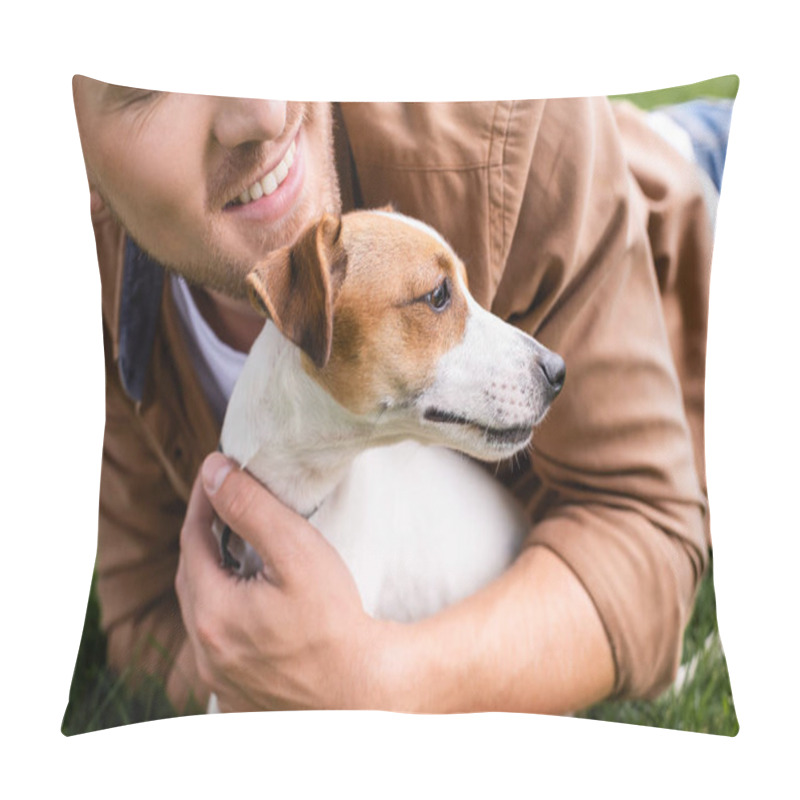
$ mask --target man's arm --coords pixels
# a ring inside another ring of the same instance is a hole
[[[529,547],[506,574],[472,597],[422,622],[404,624],[375,620],[364,612],[355,584],[340,556],[307,521],[283,506],[248,474],[235,468],[220,454],[211,454],[203,466],[203,478],[195,485],[182,535],[177,589],[201,678],[218,696],[223,711],[296,708],[373,708],[425,712],[504,710],[557,713],[578,709],[609,695],[614,683],[614,666],[605,632],[593,604],[575,575],[558,557],[544,547]],[[253,544],[266,564],[271,580],[239,581],[221,569],[210,526],[214,511]]]
[[[387,655],[395,670],[391,684],[396,708],[439,712],[506,711],[559,714],[580,710],[610,695],[614,684],[614,665],[608,640],[594,605],[582,585],[566,564],[546,547],[535,546],[526,549],[507,572],[475,595],[418,624],[399,627]]]
[[[679,380],[663,311],[676,308],[675,293],[659,284],[648,237],[649,209],[632,180],[609,106],[601,100],[548,102],[538,124],[536,107],[515,110],[505,132],[538,130],[534,139],[516,137],[502,152],[530,157],[526,181],[508,215],[509,247],[496,262],[473,265],[480,286],[499,276],[491,310],[530,332],[567,360],[567,385],[535,436],[529,466],[510,481],[533,521],[528,546],[511,570],[476,596],[426,621],[407,626],[367,622],[354,591],[345,592],[340,560],[334,553],[321,573],[315,565],[321,547],[309,544],[301,560],[315,580],[297,580],[297,593],[271,593],[285,613],[282,631],[273,612],[264,612],[277,627],[261,630],[262,602],[252,604],[249,618],[242,618],[238,591],[224,590],[219,571],[200,570],[190,554],[205,527],[191,513],[184,529],[181,600],[202,673],[220,692],[223,707],[241,707],[245,695],[255,708],[334,701],[337,706],[401,704],[429,709],[504,708],[548,710],[576,709],[606,695],[650,697],[665,689],[677,668],[683,631],[706,559],[702,500]],[[316,655],[318,672],[296,695],[235,689],[248,684],[262,655],[287,653],[287,663],[311,665]],[[236,488],[264,498],[233,473],[213,499],[221,515],[256,546],[268,551],[285,538],[259,528],[226,493]],[[414,199],[446,193],[447,171],[421,169],[408,177],[409,194],[397,200],[405,210],[424,216]],[[201,584],[226,598],[225,620],[212,608],[189,621]],[[462,207],[441,203],[439,217],[430,221],[457,243]],[[263,507],[264,519],[285,520],[289,547],[303,529],[308,544],[320,538],[276,509]],[[677,236],[669,252],[683,264],[701,250]],[[308,639],[303,630],[320,631],[315,614],[297,616],[307,602],[334,635]],[[232,642],[224,624],[235,625],[242,649],[223,652]],[[678,193],[670,213],[686,214],[688,194]],[[299,645],[316,642],[295,662],[291,637]],[[441,108],[425,106],[417,114],[439,116]],[[198,489],[192,505],[205,503]],[[259,634],[246,635],[248,621]],[[372,186],[362,174],[362,191]],[[696,268],[709,268],[700,257]]]
[[[110,361],[110,346],[106,337],[106,418],[101,475],[97,570],[97,585],[101,611],[101,626],[108,640],[108,664],[134,686],[142,675],[155,675],[163,680],[166,693],[176,710],[183,711],[191,699],[202,707],[206,702],[205,689],[197,677],[192,649],[187,639],[174,589],[174,577],[178,561],[178,536],[185,512],[185,502],[177,494],[165,471],[152,451],[131,403],[119,384],[116,367]]]

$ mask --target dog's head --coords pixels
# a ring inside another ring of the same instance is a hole
[[[294,246],[278,250],[246,278],[253,305],[271,318],[280,331],[304,351],[303,368],[341,406],[370,425],[381,441],[407,437],[454,447],[479,458],[497,461],[528,444],[533,426],[540,421],[564,383],[564,361],[530,337],[481,308],[468,293],[465,266],[439,234],[426,225],[388,210],[355,212],[338,219],[327,215],[305,232]]]

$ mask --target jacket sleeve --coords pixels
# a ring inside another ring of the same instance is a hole
[[[568,565],[593,600],[610,641],[616,668],[616,696],[652,697],[671,681],[680,657],[683,632],[708,555],[703,529],[706,506],[697,472],[702,465],[702,396],[711,231],[700,188],[690,166],[630,114],[617,120],[606,98],[582,99],[464,104],[345,104],[342,109],[358,177],[358,192],[366,206],[389,204],[438,228],[465,261],[474,298],[563,356],[567,366],[566,386],[535,434],[528,464],[503,475],[529,511],[532,524],[528,545],[548,547]],[[695,458],[687,413],[698,445]]]
[[[525,192],[493,307],[564,357],[568,370],[564,389],[535,435],[528,470],[514,476],[513,487],[535,521],[527,544],[547,547],[564,559],[592,598],[608,636],[616,667],[616,697],[653,697],[672,681],[681,655],[682,636],[708,556],[704,530],[705,501],[699,479],[678,365],[687,364],[681,329],[687,303],[693,307],[692,340],[705,342],[706,297],[694,297],[686,282],[696,270],[708,271],[710,230],[699,185],[692,190],[690,167],[676,158],[661,178],[661,216],[699,214],[697,242],[690,236],[659,237],[659,255],[672,265],[671,279],[659,285],[648,230],[653,224],[652,205],[630,170],[619,129],[607,100],[548,101],[534,144]],[[702,359],[699,385],[692,384],[695,415],[699,388],[700,428],[702,432]]]
[[[142,675],[155,675],[164,681],[167,694],[176,710],[183,711],[191,698],[202,707],[208,699],[197,677],[191,648],[186,637],[174,585],[179,553],[179,535],[186,509],[185,499],[179,496],[153,449],[148,444],[148,434],[130,399],[124,393],[111,355],[109,337],[105,334],[106,356],[106,417],[101,474],[97,571],[97,586],[101,609],[101,625],[108,638],[108,665],[134,686]]]

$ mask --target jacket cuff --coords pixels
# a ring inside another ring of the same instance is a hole
[[[652,699],[665,690],[674,680],[681,659],[683,632],[690,615],[697,587],[707,562],[707,552],[699,552],[689,542],[658,528],[642,516],[625,509],[587,504],[556,508],[532,530],[526,544],[545,546],[561,558],[578,578],[594,604],[607,634],[615,666],[614,699]],[[687,524],[702,531],[702,515],[698,508],[682,507]]]

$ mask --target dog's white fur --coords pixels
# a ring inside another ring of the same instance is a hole
[[[399,427],[354,419],[298,367],[299,353],[269,322],[246,363],[272,366],[271,370],[246,369],[232,397],[222,439],[222,449],[254,475],[286,505],[309,517],[311,523],[337,548],[354,576],[366,610],[377,617],[404,620],[421,618],[465,596],[501,572],[516,554],[526,523],[511,495],[480,466],[454,451],[413,441],[382,445],[406,433]],[[236,554],[247,563],[243,571],[250,574],[262,566],[249,548]]]
[[[518,552],[529,523],[515,499],[483,468],[462,453],[490,462],[508,457],[530,444],[530,431],[543,417],[555,393],[549,392],[540,365],[545,349],[533,339],[480,307],[468,293],[462,267],[451,275],[451,290],[466,298],[463,337],[430,367],[431,380],[411,397],[386,395],[376,399],[375,409],[365,414],[355,413],[335,401],[308,368],[304,354],[268,320],[253,347],[229,403],[221,437],[221,449],[268,487],[282,502],[307,517],[337,549],[355,578],[366,611],[376,617],[405,621],[420,619],[475,592],[503,571]],[[421,223],[393,213],[367,212],[391,226],[414,227],[423,246],[446,251],[449,259],[461,264],[439,234]],[[252,548],[235,537],[231,548],[246,575],[263,567]],[[462,424],[425,415],[432,407],[477,424]],[[509,437],[492,435],[492,429],[529,431]],[[414,268],[408,263],[396,265],[398,270]]]
[[[338,404],[302,366],[303,353],[268,321],[251,351],[229,403],[221,438],[222,450],[266,485],[282,502],[307,517],[339,551],[355,577],[366,611],[381,618],[418,619],[474,592],[510,564],[529,525],[512,497],[486,470],[443,444],[484,460],[497,461],[526,447],[531,437],[509,443],[489,440],[484,429],[426,420],[421,410],[434,406],[492,427],[534,426],[544,415],[550,402],[536,366],[544,350],[535,340],[480,307],[470,295],[459,273],[457,290],[467,299],[467,318],[462,341],[441,357],[430,385],[410,405],[401,398],[384,397],[378,412],[360,416]],[[437,232],[420,222],[395,213],[370,212],[400,226],[412,226],[455,256]],[[238,552],[250,561],[245,573],[259,566],[253,552]]]

